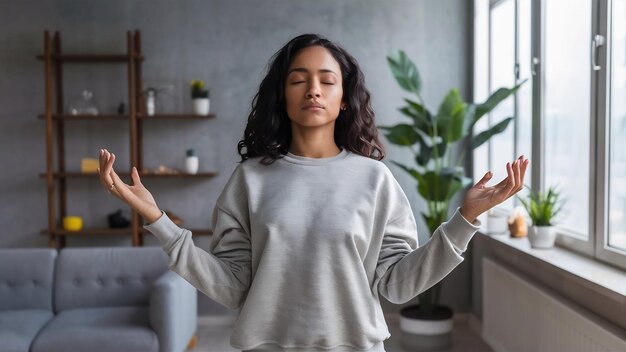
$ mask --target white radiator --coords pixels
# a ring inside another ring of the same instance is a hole
[[[581,352],[610,351],[621,352],[626,351],[626,341],[617,329],[595,317],[591,316],[572,304],[557,298],[551,293],[540,288],[489,258],[483,257],[483,307],[482,338],[497,352]]]

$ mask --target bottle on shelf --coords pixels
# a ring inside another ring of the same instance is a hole
[[[186,153],[185,164],[185,171],[190,174],[197,174],[199,165],[199,161],[198,157],[195,153],[194,149],[188,149]]]

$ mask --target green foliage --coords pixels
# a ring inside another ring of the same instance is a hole
[[[550,186],[547,193],[543,192],[535,192],[531,191],[528,198],[526,200],[516,195],[528,213],[532,221],[534,226],[551,226],[556,224],[555,217],[562,211],[564,202],[561,200],[560,193],[555,187]]]
[[[205,89],[205,85],[204,81],[198,80],[192,80],[191,83],[191,97],[194,98],[208,98],[209,94],[209,90]]]
[[[447,219],[450,201],[457,193],[472,185],[473,180],[467,177],[462,166],[466,152],[470,152],[506,129],[513,118],[509,117],[480,133],[473,135],[473,130],[476,123],[499,104],[517,91],[524,81],[512,88],[500,88],[481,104],[467,103],[462,100],[458,89],[450,89],[439,106],[437,113],[433,114],[426,108],[420,93],[422,86],[421,76],[416,66],[401,49],[386,58],[391,72],[401,88],[418,99],[404,99],[405,105],[397,109],[410,121],[392,126],[378,126],[385,134],[390,143],[408,148],[414,153],[416,166],[412,167],[393,161],[393,163],[411,175],[417,182],[417,191],[426,202],[428,207],[421,215],[431,234]],[[419,295],[420,311],[427,313],[433,313],[438,303],[441,281]],[[468,138],[470,142],[455,162],[452,159],[452,151],[456,143],[464,143]]]
[[[473,136],[473,128],[478,121],[516,91],[525,81],[512,88],[499,88],[482,104],[465,103],[461,97],[458,89],[454,88],[448,92],[439,106],[436,114],[432,114],[425,106],[420,94],[422,86],[421,76],[416,66],[403,50],[395,50],[387,59],[391,72],[401,88],[415,96],[418,99],[404,99],[405,105],[398,109],[405,116],[409,118],[410,123],[402,123],[392,126],[378,126],[385,134],[390,143],[410,148],[415,156],[416,168],[393,162],[412,176],[418,182],[417,191],[426,201],[430,211],[424,215],[424,219],[431,233],[446,219],[450,200],[460,191],[472,184],[472,180],[465,176],[464,168],[460,166],[464,160],[465,150],[454,163],[451,151],[455,144],[470,139],[468,152],[478,147],[495,135],[503,132],[514,118],[508,117],[495,125]]]

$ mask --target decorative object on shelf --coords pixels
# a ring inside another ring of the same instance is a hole
[[[129,227],[131,223],[129,219],[125,218],[122,214],[122,210],[118,209],[116,212],[112,213],[107,216],[108,220],[109,227],[112,228],[125,228]]]
[[[531,191],[527,200],[517,196],[520,201],[529,215],[533,223],[529,232],[528,238],[533,248],[542,249],[553,248],[556,236],[555,226],[558,221],[554,218],[560,213],[563,208],[564,204],[560,197],[560,192],[553,186],[549,187],[547,193],[539,191],[532,191],[528,186],[524,186]]]
[[[185,166],[185,171],[190,174],[197,174],[199,166],[199,161],[198,157],[195,153],[194,149],[189,149],[186,151]]]
[[[82,158],[81,161],[81,171],[84,173],[97,173],[97,169],[99,168],[99,160],[95,158]]]
[[[526,223],[525,212],[523,207],[518,206],[512,210],[511,214],[508,219],[508,226],[511,237],[521,238],[527,236],[528,228]]]
[[[153,116],[157,114],[163,114],[163,109],[164,97],[172,97],[172,93],[174,89],[172,84],[150,85],[143,93],[141,97],[141,101],[140,112],[148,116]]]
[[[163,210],[165,214],[169,217],[172,222],[178,226],[182,226],[183,222],[181,218],[180,217],[169,210]]]
[[[192,80],[191,83],[191,94],[193,105],[193,110],[194,114],[201,115],[205,116],[209,114],[210,108],[210,103],[209,90],[205,89],[205,85],[204,81]]]
[[[149,87],[145,92],[146,99],[145,102],[145,107],[146,115],[149,116],[154,116],[156,111],[156,102],[157,90],[154,88]]]
[[[79,216],[64,216],[62,220],[63,229],[69,231],[79,231],[82,229],[83,225],[83,221],[81,217]]]
[[[98,115],[99,111],[98,107],[93,97],[93,93],[85,89],[82,93],[82,98],[76,100],[69,104],[68,110],[71,115]]]
[[[515,93],[524,82],[510,88],[500,88],[492,94],[482,103],[464,102],[458,89],[454,88],[447,93],[436,112],[432,113],[428,110],[421,95],[422,81],[417,67],[404,51],[398,50],[387,57],[387,62],[394,77],[401,88],[413,95],[414,99],[404,98],[405,105],[399,109],[409,121],[392,126],[376,126],[386,132],[385,137],[392,143],[409,149],[415,156],[416,165],[407,166],[395,161],[391,162],[405,171],[416,180],[418,193],[426,202],[427,208],[422,214],[422,220],[427,227],[431,236],[440,225],[447,220],[451,210],[457,206],[452,202],[457,193],[461,193],[473,184],[473,180],[464,174],[465,155],[489,140],[493,136],[504,131],[513,118],[508,116],[498,123],[479,133],[475,133],[476,123],[504,100]],[[421,336],[428,335],[449,336],[440,340],[447,344],[451,335],[453,312],[442,308],[439,302],[442,280],[418,295],[419,304],[413,310],[409,308],[400,313],[400,328],[404,333]],[[459,156],[453,155],[453,150],[461,151]],[[503,223],[506,232],[506,216]],[[437,315],[440,311],[450,313]],[[435,347],[445,349],[444,345]]]
[[[163,165],[160,165],[160,166],[153,170],[147,169],[144,170],[144,173],[149,174],[181,174],[181,171],[174,168],[167,167]]]
[[[121,95],[115,95],[108,109],[104,105],[97,116],[93,116],[97,111],[98,107],[93,98],[100,98],[88,91],[80,97],[82,89],[78,90],[80,101],[71,105],[73,95],[64,91],[63,78],[67,70],[43,69],[43,86],[45,90],[45,112],[37,116],[46,123],[45,134],[45,153],[53,157],[45,157],[45,172],[40,177],[47,180],[47,209],[46,226],[42,232],[48,235],[48,247],[60,249],[66,246],[68,237],[93,235],[130,236],[132,246],[143,246],[146,233],[140,226],[138,213],[131,208],[123,210],[126,219],[119,214],[112,217],[113,222],[119,219],[120,226],[125,227],[118,230],[106,228],[94,229],[89,228],[73,233],[62,230],[62,220],[58,215],[56,204],[62,209],[69,209],[69,200],[75,198],[68,196],[73,187],[59,187],[65,184],[69,185],[77,179],[90,180],[98,180],[92,173],[87,174],[78,170],[70,171],[63,167],[57,167],[71,164],[63,152],[68,147],[68,133],[55,133],[59,131],[66,131],[72,123],[55,123],[59,121],[96,120],[101,121],[136,121],[136,128],[129,128],[130,146],[128,156],[129,164],[137,167],[145,176],[144,159],[144,121],[160,119],[177,121],[190,120],[204,120],[214,115],[201,116],[191,113],[188,107],[184,113],[183,103],[188,102],[187,94],[188,78],[176,79],[174,83],[157,79],[150,79],[148,84],[143,85],[142,66],[145,59],[141,52],[141,34],[139,30],[125,32],[127,52],[97,53],[62,53],[61,36],[58,31],[52,32],[44,30],[43,53],[36,56],[43,64],[43,68],[84,63],[110,65],[114,63],[123,65],[125,69],[119,72],[131,72],[123,86],[117,87]],[[153,174],[147,173],[154,179],[173,179],[202,180],[216,176],[218,172],[206,172],[190,175],[183,171],[161,166]],[[146,117],[144,87],[151,87],[157,89],[157,99],[155,107],[155,116],[141,120]],[[209,235],[213,232],[209,229],[197,229],[193,235]],[[129,177],[129,171],[121,171],[120,176]],[[63,101],[62,109],[56,106],[57,101]],[[93,168],[88,161],[85,167]],[[85,102],[91,104],[85,107]],[[81,162],[81,169],[85,169]]]

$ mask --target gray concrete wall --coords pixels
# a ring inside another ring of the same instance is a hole
[[[46,246],[46,238],[38,234],[46,225],[46,184],[38,175],[45,170],[45,125],[36,116],[44,111],[44,65],[34,57],[43,52],[43,30],[60,30],[64,52],[125,52],[126,46],[125,31],[136,28],[141,29],[145,59],[143,68],[144,86],[172,84],[174,96],[164,98],[163,111],[189,111],[188,82],[192,79],[204,79],[211,90],[211,109],[218,117],[209,121],[159,121],[147,123],[145,131],[145,167],[162,165],[181,168],[186,148],[195,148],[201,160],[200,170],[218,170],[219,177],[204,181],[144,180],[161,207],[172,210],[183,217],[188,228],[210,227],[210,214],[216,198],[239,159],[236,146],[243,133],[252,98],[259,84],[270,56],[292,37],[307,32],[317,32],[343,45],[359,61],[372,94],[378,124],[393,124],[405,120],[397,111],[405,96],[391,75],[385,57],[394,48],[403,48],[418,64],[424,83],[423,97],[431,110],[436,110],[445,93],[452,87],[458,87],[465,98],[471,97],[471,2],[463,0],[427,1],[308,1],[127,1],[123,0],[93,1],[74,0],[36,1],[0,1],[0,103],[0,159],[3,165],[0,180],[0,247],[23,247]],[[98,149],[105,146],[117,154],[119,167],[129,165],[128,125],[124,122],[83,122],[67,122],[66,165],[69,170],[79,170],[81,157],[96,157]],[[83,89],[92,89],[102,112],[113,112],[119,103],[127,100],[125,65],[67,65],[64,78],[65,105],[77,98]],[[104,226],[107,214],[119,208],[127,209],[123,204],[106,194],[95,180],[75,180],[69,186],[69,213],[83,216],[86,226]],[[463,262],[447,279],[441,300],[461,311],[468,310],[470,297],[468,264]],[[419,222],[422,204],[418,198],[414,180],[389,163],[389,159],[411,164],[411,152],[388,144],[388,164],[407,193]],[[69,246],[130,245],[128,238],[70,239]],[[208,312],[216,307],[203,298],[200,311]],[[418,236],[422,245],[429,237],[423,225]],[[207,247],[207,237],[196,240],[200,247]],[[398,306],[385,304],[385,310],[397,310]],[[147,238],[147,245],[157,245],[153,238]]]

